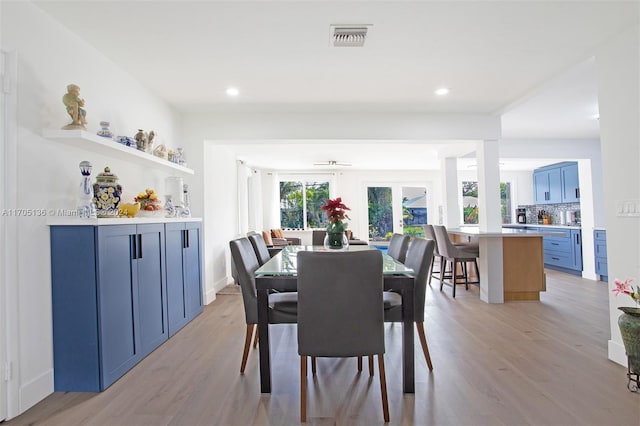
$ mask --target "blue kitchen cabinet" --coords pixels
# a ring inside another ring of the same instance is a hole
[[[596,272],[600,277],[600,281],[608,282],[608,268],[607,257],[606,234],[606,230],[594,230],[594,246],[595,266]]]
[[[534,179],[534,196],[536,204],[544,204],[561,203],[561,190],[562,186],[561,177],[561,172],[559,168],[544,168],[546,169],[536,170],[533,175]]]
[[[103,391],[168,338],[164,258],[164,224],[141,224],[137,225],[83,226],[51,226],[52,310],[53,318],[54,368],[54,391]]]
[[[574,274],[580,274],[583,268],[582,257],[581,229],[547,228],[540,228],[540,230],[547,230],[556,233],[556,235],[543,237],[544,259],[545,266],[562,271]]]
[[[580,194],[578,172],[578,164],[575,162],[565,162],[548,166],[534,170],[533,174],[534,200],[535,204],[550,204],[579,202]]]
[[[201,225],[195,221],[185,223],[166,223],[165,228],[166,250],[167,258],[166,265],[167,279],[169,336],[173,335],[202,311],[201,254]]]
[[[580,192],[579,183],[578,164],[572,164],[570,165],[561,167],[560,169],[562,177],[562,202],[567,203],[580,201]]]

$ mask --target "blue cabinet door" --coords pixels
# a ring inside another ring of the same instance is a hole
[[[562,202],[579,202],[580,198],[579,182],[578,165],[574,165],[566,166],[561,168],[562,178]]]
[[[582,250],[582,245],[581,230],[577,230],[573,229],[571,232],[571,239],[573,247],[572,253],[573,259],[573,269],[581,271],[583,269]]]
[[[138,225],[136,230],[137,250],[135,261],[137,272],[137,292],[138,296],[137,311],[139,322],[139,332],[141,348],[141,355],[144,357],[168,339],[168,331],[166,309],[166,292],[164,270],[164,224],[145,224]]]
[[[167,223],[165,226],[166,260],[167,296],[169,335],[172,336],[188,322],[184,283],[183,266],[183,251],[186,241],[184,223]]]
[[[539,172],[534,172],[533,176],[534,196],[534,202],[537,204],[547,204],[547,195],[549,188],[549,177],[547,171],[541,171]]]
[[[137,320],[136,316],[138,297],[133,278],[137,275],[137,266],[134,261],[136,225],[118,225],[98,227],[97,231],[98,239],[98,292],[100,349],[101,371],[101,389],[105,389],[132,367],[141,359],[139,335],[135,332]]]
[[[547,203],[562,203],[562,185],[561,168],[555,168],[548,170],[549,188],[549,192],[547,198]]]
[[[202,312],[202,295],[201,270],[202,266],[201,259],[201,228],[200,223],[191,222],[186,224],[185,234],[187,238],[186,246],[184,250],[184,275],[185,291],[187,314],[188,320],[192,320],[197,315]]]
[[[201,268],[201,227],[199,223],[193,222],[186,223],[173,223],[165,225],[167,286],[169,329],[170,336],[174,334],[202,311]]]

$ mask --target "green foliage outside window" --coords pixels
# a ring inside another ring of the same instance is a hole
[[[288,181],[282,181],[280,184],[280,222],[281,228],[297,229],[312,228],[322,228],[326,227],[327,221],[326,214],[320,209],[329,196],[329,182],[310,182]],[[304,220],[306,215],[306,225]],[[306,204],[306,214],[305,211],[305,202]]]
[[[368,209],[369,231],[369,240],[388,240],[393,233],[392,216],[392,189],[389,187],[368,187]]]

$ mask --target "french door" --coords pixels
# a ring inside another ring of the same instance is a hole
[[[428,212],[427,188],[423,185],[399,184],[372,184],[367,186],[368,221],[369,241],[388,241],[394,233],[424,237],[424,230],[423,225],[427,224]]]

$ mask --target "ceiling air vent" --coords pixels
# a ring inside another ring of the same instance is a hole
[[[363,47],[366,38],[369,25],[331,25],[332,47]]]

